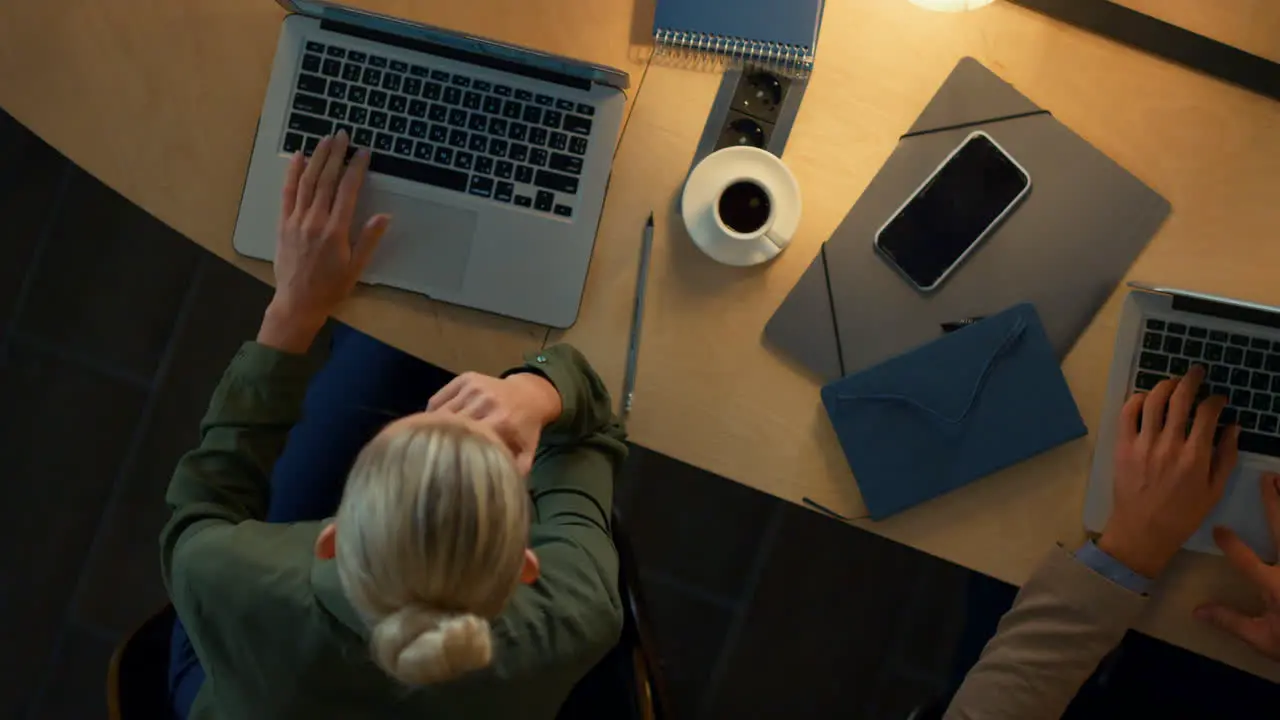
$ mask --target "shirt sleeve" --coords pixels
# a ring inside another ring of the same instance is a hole
[[[1090,569],[1107,579],[1139,595],[1147,595],[1153,581],[1129,568],[1121,562],[1098,547],[1095,542],[1091,540],[1081,547],[1075,554],[1076,559]]]
[[[215,391],[201,426],[201,444],[178,461],[165,498],[173,514],[161,533],[162,573],[167,587],[171,584],[174,560],[181,546],[203,531],[218,526],[265,518],[269,500],[271,471],[283,448],[289,431],[299,419],[308,382],[314,371],[314,362],[306,356],[285,353],[251,341],[243,345],[233,359]]]

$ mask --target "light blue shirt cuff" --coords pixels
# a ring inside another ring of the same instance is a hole
[[[1137,594],[1147,595],[1153,580],[1133,571],[1121,562],[1099,548],[1094,541],[1090,540],[1075,553],[1076,559],[1095,572],[1113,582]]]

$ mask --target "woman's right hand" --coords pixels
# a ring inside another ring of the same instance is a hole
[[[1219,527],[1214,530],[1215,541],[1229,561],[1261,590],[1265,609],[1258,615],[1250,616],[1230,607],[1215,603],[1199,606],[1194,613],[1198,619],[1209,622],[1238,637],[1261,653],[1280,662],[1280,567],[1266,564],[1230,529]],[[1274,542],[1280,550],[1280,475],[1268,473],[1261,477],[1262,502]]]
[[[456,414],[471,418],[492,428],[509,447],[516,459],[519,471],[524,475],[530,471],[543,428],[558,418],[562,410],[561,398],[555,386],[539,374],[517,373],[501,379],[477,373],[465,373],[457,377],[429,400],[427,410]]]

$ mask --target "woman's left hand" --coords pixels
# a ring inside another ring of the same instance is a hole
[[[257,341],[288,352],[305,353],[329,315],[347,298],[367,265],[391,217],[377,214],[368,220],[355,240],[349,236],[359,192],[371,160],[368,149],[359,150],[348,165],[345,161],[349,140],[345,132],[322,139],[310,159],[295,153],[287,170],[274,266],[276,290],[263,321]]]

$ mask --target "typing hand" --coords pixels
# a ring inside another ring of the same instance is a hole
[[[1217,504],[1237,460],[1238,425],[1226,429],[1215,451],[1213,444],[1215,428],[1228,399],[1216,396],[1202,401],[1196,409],[1190,434],[1185,431],[1195,399],[1206,372],[1203,367],[1196,365],[1184,377],[1164,380],[1146,395],[1134,394],[1122,409],[1115,463],[1113,510],[1097,546],[1133,570],[1149,578],[1156,578]]]
[[[277,289],[266,313],[258,341],[291,352],[305,352],[329,315],[350,294],[389,223],[389,216],[379,214],[369,219],[354,242],[349,235],[358,197],[369,163],[369,152],[361,149],[348,165],[344,162],[349,140],[344,132],[322,139],[309,160],[297,152],[290,161],[283,192],[282,207],[274,269]]]
[[[554,385],[541,376],[530,373],[519,373],[500,379],[476,373],[466,373],[456,378],[430,399],[426,410],[460,414],[490,426],[508,446],[516,459],[518,468],[522,476],[530,471],[542,429],[559,417],[562,410],[561,398]]]
[[[1240,638],[1263,654],[1280,661],[1280,567],[1265,564],[1232,530],[1219,527],[1214,530],[1215,541],[1232,564],[1262,591],[1264,608],[1260,615],[1250,616],[1217,603],[1210,603],[1199,607],[1194,611],[1197,618],[1211,623]],[[1261,478],[1262,501],[1274,541],[1280,549],[1280,475],[1268,473]]]

